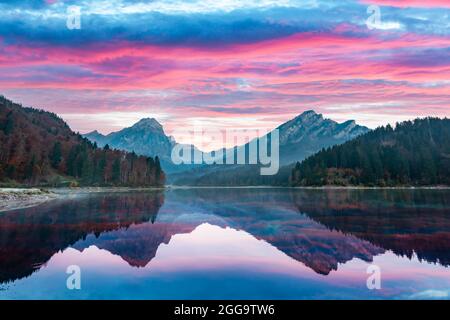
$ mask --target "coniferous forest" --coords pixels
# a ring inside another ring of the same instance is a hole
[[[73,132],[65,122],[60,118],[56,114],[32,108],[25,108],[0,96],[0,185],[9,186],[13,185],[74,186],[159,186],[164,184],[165,177],[158,158],[147,157],[112,149],[107,146],[101,149],[79,134]]]
[[[292,186],[316,186],[335,185],[344,186],[351,185],[374,186],[416,186],[439,185],[450,185],[450,119],[427,118],[403,122],[397,125],[394,130],[391,126],[381,127],[344,144],[329,148],[318,153],[297,164],[291,173],[290,182]]]

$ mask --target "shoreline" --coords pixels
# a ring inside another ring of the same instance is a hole
[[[58,199],[60,195],[47,190],[36,188],[25,189],[19,188],[0,188],[0,214],[3,212],[27,208],[36,206],[52,200]]]
[[[71,194],[95,193],[102,193],[106,192],[117,193],[134,191],[139,192],[159,191],[163,191],[167,189],[166,187],[81,187],[77,188],[48,188],[47,190],[56,194],[66,195]]]
[[[55,200],[77,195],[103,193],[140,192],[153,192],[166,190],[166,188],[156,187],[137,188],[127,187],[83,187],[79,188],[0,188],[0,213],[32,207]]]
[[[302,186],[298,187],[284,186],[185,186],[169,185],[165,188],[169,190],[172,189],[286,189],[321,190],[337,190],[341,189],[346,190],[386,190],[446,190],[450,189],[450,186],[408,186],[386,187],[380,187],[358,186]]]
[[[55,200],[76,195],[99,193],[106,193],[104,192],[112,193],[129,192],[133,191],[138,192],[152,192],[166,190],[163,188],[129,188],[121,187],[115,188],[107,187],[103,188],[99,187],[88,187],[84,188],[77,188],[73,189],[67,188],[50,188],[46,189],[34,188],[0,188],[0,214],[4,212],[28,208],[32,207]]]
[[[331,186],[309,187],[264,186],[180,186],[168,185],[164,187],[148,187],[144,188],[134,187],[92,187],[70,188],[50,188],[46,189],[34,188],[0,188],[0,214],[3,212],[33,207],[51,201],[74,195],[98,193],[150,192],[195,189],[280,189],[303,190],[450,190],[450,186],[421,186],[375,187],[353,186]]]

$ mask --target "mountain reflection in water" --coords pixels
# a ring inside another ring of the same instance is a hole
[[[355,258],[371,263],[375,256],[391,252],[400,257],[414,258],[446,267],[450,264],[450,190],[368,190],[346,189],[316,190],[291,189],[176,189],[164,192],[155,192],[82,194],[36,207],[7,212],[0,215],[0,284],[14,283],[40,270],[54,256],[70,247],[82,252],[93,246],[105,250],[127,262],[129,266],[139,268],[149,267],[163,244],[169,245],[174,236],[191,233],[205,223],[223,228],[228,227],[237,231],[241,230],[255,238],[263,241],[320,275],[328,276]]]

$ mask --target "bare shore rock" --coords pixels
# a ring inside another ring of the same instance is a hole
[[[34,206],[57,198],[59,196],[52,192],[45,190],[34,188],[30,189],[8,188],[0,188],[0,212],[24,208]]]

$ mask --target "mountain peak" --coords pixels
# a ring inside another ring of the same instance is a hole
[[[321,114],[316,113],[314,110],[307,110],[302,113],[292,120],[297,123],[298,122],[309,122],[317,120],[323,119],[323,115]]]
[[[102,138],[105,136],[99,132],[97,131],[99,130],[95,130],[93,131],[92,131],[88,133],[84,134],[84,136],[96,138]]]
[[[301,115],[300,113],[300,116],[317,115],[317,113],[313,110],[311,109],[312,110],[308,110],[304,111]]]
[[[329,119],[324,118],[322,114],[317,113],[313,110],[306,110],[295,118],[285,123],[279,127],[280,131],[280,143],[287,145],[297,143],[302,143],[302,141],[309,141],[329,139],[334,140],[338,143],[342,141],[346,141],[360,134],[368,131],[367,128],[359,126],[352,119],[341,124]]]
[[[298,119],[304,119],[319,118],[323,118],[323,115],[315,112],[314,110],[309,110],[305,111],[295,118]]]
[[[162,125],[154,118],[144,118],[140,120],[131,127],[136,128],[154,128],[160,130],[162,130]]]

